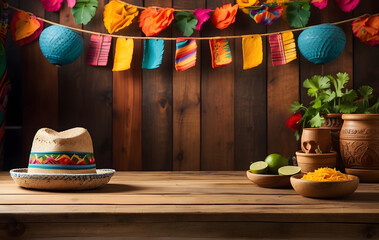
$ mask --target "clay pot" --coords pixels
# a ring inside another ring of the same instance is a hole
[[[318,154],[316,153],[305,153],[301,151],[297,151],[296,153],[298,166],[301,168],[301,172],[304,173],[312,172],[318,169],[318,168],[325,167],[334,168],[336,165],[336,159],[337,153],[333,151],[329,153]]]
[[[329,129],[313,128],[304,128],[302,133],[301,142],[301,148],[303,152],[308,153],[319,153],[319,148],[322,152],[321,153],[329,153],[331,149],[332,144],[330,131]]]
[[[344,121],[340,135],[340,148],[342,159],[347,168],[372,169],[379,169],[379,114],[343,114],[342,117]]]
[[[340,171],[344,171],[345,167],[343,163],[342,159],[340,155],[340,145],[339,141],[340,135],[340,131],[342,127],[343,124],[342,115],[341,113],[329,113],[331,114],[327,114],[323,115],[325,121],[320,128],[327,129],[329,129],[331,133],[332,145],[332,150],[337,152],[337,159],[336,168],[340,170]]]

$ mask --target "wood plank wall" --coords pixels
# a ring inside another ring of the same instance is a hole
[[[345,50],[337,60],[325,65],[315,65],[309,62],[298,53],[298,59],[286,65],[273,67],[267,38],[263,38],[264,61],[260,66],[249,70],[243,70],[241,40],[229,40],[233,56],[233,64],[212,70],[208,41],[198,41],[197,66],[184,72],[176,72],[174,67],[175,43],[166,41],[163,62],[160,68],[153,70],[141,70],[143,41],[135,41],[132,69],[124,72],[112,72],[115,39],[113,40],[112,53],[107,67],[92,67],[85,64],[89,34],[82,34],[85,43],[82,56],[72,64],[59,68],[50,64],[42,55],[37,41],[20,48],[9,40],[7,50],[9,65],[9,74],[14,90],[10,93],[5,144],[5,169],[26,166],[33,136],[40,127],[48,127],[60,130],[80,126],[87,128],[93,137],[96,159],[99,168],[110,167],[120,170],[245,170],[252,161],[263,160],[268,153],[276,152],[291,157],[298,148],[292,132],[285,128],[285,119],[291,115],[288,111],[289,105],[295,100],[307,101],[306,91],[302,87],[302,81],[315,74],[335,74],[340,71],[349,73],[352,79],[351,86],[357,87],[363,84],[369,84],[375,88],[375,93],[379,95],[379,54],[378,47],[372,47],[362,44],[352,35],[350,23],[339,25],[344,29],[347,39]],[[102,19],[102,8],[109,0],[99,0],[99,7],[93,20],[86,26],[76,25],[65,2],[60,13],[44,12],[38,0],[23,1],[9,0],[13,5],[60,23],[94,31],[106,32]],[[290,28],[284,20],[279,20],[271,26],[256,25],[249,16],[239,12],[235,24],[222,31],[215,28],[210,21],[205,23],[201,32],[196,32],[193,36],[232,35],[273,32]],[[338,21],[363,14],[379,12],[379,6],[373,1],[366,0],[361,2],[353,13],[342,13],[333,1],[329,1],[328,7],[321,11],[312,7],[310,25]],[[205,8],[214,8],[234,1],[226,0],[129,0],[136,5],[170,7],[186,9]],[[119,33],[141,36],[136,19],[132,25]],[[161,32],[160,36],[182,36],[173,26]]]

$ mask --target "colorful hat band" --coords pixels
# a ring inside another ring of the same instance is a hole
[[[29,160],[29,168],[34,168],[57,169],[88,169],[95,168],[96,166],[94,155],[93,153],[68,152],[67,152],[31,152]]]

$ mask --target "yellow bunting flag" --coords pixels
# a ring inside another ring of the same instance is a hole
[[[130,69],[132,58],[134,46],[134,42],[133,39],[117,38],[116,45],[114,60],[114,63],[112,71],[122,71]]]
[[[272,64],[273,66],[282,65],[290,62],[296,59],[297,58],[296,51],[296,44],[294,38],[293,33],[289,31],[290,32],[286,32],[279,34],[274,34],[269,36],[269,40],[271,51]]]
[[[242,39],[243,64],[243,66],[244,70],[259,66],[262,63],[263,59],[263,52],[262,39],[260,35],[256,35],[252,36],[244,36]]]
[[[111,0],[109,3],[104,6],[104,24],[110,34],[111,33],[116,32],[130,25],[135,17],[139,14],[137,8],[116,0]]]

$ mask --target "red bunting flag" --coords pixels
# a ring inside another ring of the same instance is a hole
[[[91,35],[90,41],[90,45],[89,50],[87,56],[87,63],[88,65],[97,66],[106,66],[107,64],[110,49],[111,45],[112,38],[111,36]]]

